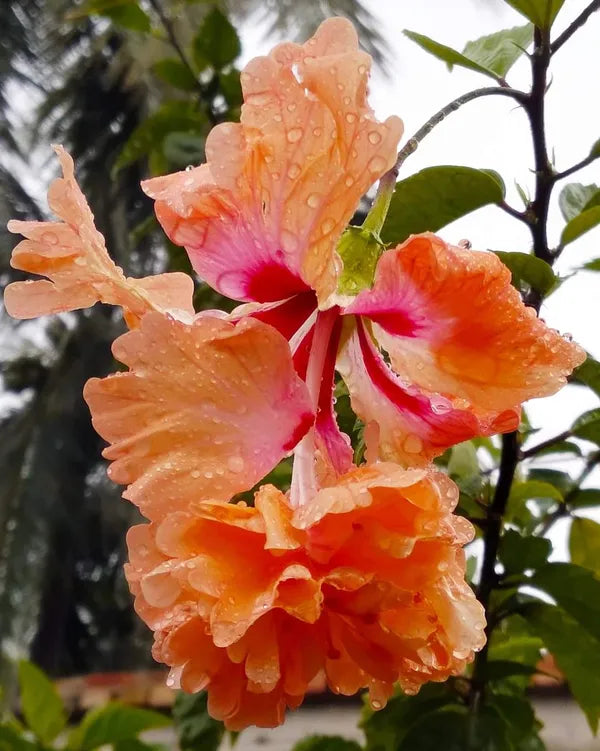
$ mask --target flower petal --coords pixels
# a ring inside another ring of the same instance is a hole
[[[10,264],[15,268],[44,276],[50,280],[15,282],[6,288],[4,300],[7,311],[16,318],[27,318],[90,307],[98,301],[123,306],[129,325],[134,326],[142,315],[151,310],[168,311],[185,318],[194,314],[192,302],[193,282],[188,275],[181,273],[162,274],[143,279],[126,278],[121,268],[115,265],[106,249],[103,236],[96,230],[92,213],[75,179],[73,160],[62,147],[55,147],[63,170],[63,177],[55,180],[48,191],[49,206],[64,221],[60,222],[32,222],[10,221],[8,227],[11,232],[23,234],[26,238],[15,247]]]
[[[271,327],[251,319],[236,324],[216,318],[202,316],[190,326],[152,312],[144,317],[139,328],[120,337],[113,346],[115,357],[129,367],[130,371],[87,382],[84,392],[97,431],[112,444],[103,454],[113,462],[110,471],[113,481],[129,485],[123,496],[136,503],[148,518],[157,518],[169,510],[182,509],[198,498],[228,499],[237,492],[248,490],[292,448],[307,430],[313,420],[305,384],[295,375],[287,342]]]
[[[401,375],[425,390],[468,400],[478,414],[488,415],[510,409],[530,398],[551,395],[564,384],[567,376],[585,357],[583,350],[546,326],[536,315],[534,310],[524,305],[517,291],[510,285],[511,273],[493,253],[477,252],[447,245],[435,235],[425,234],[412,237],[396,249],[385,252],[378,263],[373,288],[359,294],[346,312],[367,316],[375,323],[374,334],[389,355],[393,368]]]
[[[322,303],[335,290],[340,261],[335,252],[337,241],[366,190],[395,163],[397,144],[402,132],[402,121],[394,117],[378,124],[365,98],[371,58],[359,49],[353,25],[341,18],[325,20],[314,36],[303,45],[287,43],[277,46],[269,56],[252,59],[241,75],[244,98],[240,124],[222,124],[213,129],[206,143],[207,164],[192,170],[146,181],[143,188],[156,201],[157,216],[172,241],[186,248],[198,274],[221,293],[238,300],[270,301],[284,298],[312,287]]]
[[[481,421],[470,411],[455,408],[450,400],[439,396],[428,397],[416,388],[405,385],[391,370],[385,362],[366,331],[363,321],[358,318],[355,326],[343,344],[338,356],[337,367],[348,388],[353,409],[365,424],[365,440],[369,459],[381,458],[386,461],[396,461],[409,465],[424,465],[433,458],[443,453],[448,447],[478,435],[496,432],[495,428]],[[509,429],[515,429],[518,425],[518,418],[509,424]]]

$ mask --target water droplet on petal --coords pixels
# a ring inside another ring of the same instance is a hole
[[[324,236],[330,232],[334,229],[335,225],[335,221],[333,219],[329,218],[323,221],[321,225],[321,230]]]
[[[370,161],[368,165],[369,170],[374,173],[378,173],[383,171],[386,166],[386,161],[383,157],[375,156]]]
[[[351,187],[354,183],[354,179],[350,176],[347,176],[345,179],[345,184],[347,187]]]
[[[55,245],[58,243],[58,239],[57,235],[53,232],[44,232],[41,238],[42,242],[51,245]]]
[[[190,164],[185,167],[185,171],[188,172],[192,171],[194,169],[194,165]]]
[[[371,131],[368,135],[368,139],[371,144],[375,145],[379,143],[382,139],[381,135],[379,132],[375,131]]]
[[[320,198],[319,194],[313,193],[312,193],[307,197],[306,201],[307,205],[311,208],[316,208],[318,207],[320,202]]]
[[[287,135],[287,139],[289,143],[297,143],[302,137],[304,131],[300,128],[293,128],[288,131]]]
[[[357,118],[356,114],[350,112],[346,114],[345,118],[347,122],[351,124],[355,122]]]
[[[414,434],[410,434],[404,439],[403,447],[406,452],[410,454],[418,454],[422,450],[423,446],[423,442],[420,437]]]
[[[228,459],[227,465],[231,472],[238,473],[244,470],[244,461],[241,456],[233,456]]]
[[[301,172],[301,168],[299,164],[294,163],[289,166],[287,173],[289,178],[293,179],[297,178],[300,174]]]

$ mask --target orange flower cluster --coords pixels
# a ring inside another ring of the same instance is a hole
[[[199,501],[152,524],[134,527],[127,536],[131,560],[125,571],[136,598],[136,611],[155,632],[154,658],[172,666],[170,682],[192,692],[208,688],[210,713],[235,731],[253,723],[270,726],[281,723],[286,707],[298,707],[311,680],[322,670],[332,691],[348,695],[367,687],[374,709],[384,706],[397,680],[405,692],[415,693],[425,681],[440,681],[460,672],[484,642],[484,612],[464,579],[464,554],[461,547],[473,537],[470,523],[452,514],[458,498],[457,488],[442,472],[402,468],[389,463],[356,469],[339,479],[337,485],[321,489],[311,504],[292,510],[285,495],[271,485],[257,491],[254,507],[220,501]]]
[[[49,202],[59,222],[12,222],[8,227],[27,236],[13,251],[12,265],[46,278],[9,285],[4,300],[8,313],[24,318],[79,309],[101,302],[121,306],[130,331],[117,339],[112,351],[128,370],[88,382],[84,392],[96,429],[108,442],[109,473],[150,522],[130,530],[127,575],[140,615],[155,633],[154,656],[171,667],[170,683],[191,691],[208,690],[210,712],[232,729],[280,724],[286,708],[300,705],[311,679],[323,672],[332,691],[347,694],[368,688],[373,708],[382,708],[397,682],[408,693],[461,672],[484,643],[484,612],[465,580],[464,546],[474,534],[469,523],[453,514],[459,492],[450,480],[429,464],[448,447],[473,437],[516,429],[523,400],[556,392],[585,356],[581,349],[544,325],[510,285],[510,273],[494,254],[453,247],[427,232],[381,253],[372,287],[350,295],[341,285],[340,237],[364,193],[394,165],[402,124],[395,116],[379,124],[366,101],[370,57],[361,51],[352,25],[340,18],[326,21],[305,45],[284,44],[250,63],[241,75],[245,101],[239,123],[217,125],[206,142],[207,164],[143,183],[168,236],[186,249],[198,274],[218,291],[243,303],[229,315],[217,311],[193,312],[191,279],[180,273],[142,279],[128,278],[112,261],[75,179],[72,159],[58,147],[63,174],[49,189]],[[349,438],[338,427],[333,397],[336,371],[346,384],[354,411],[365,423],[366,463],[355,467]],[[284,458],[294,453],[291,489],[286,495],[268,484],[257,490],[252,508],[231,500],[250,490]]]

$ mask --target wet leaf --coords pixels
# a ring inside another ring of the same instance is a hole
[[[594,520],[576,517],[572,522],[569,538],[569,547],[571,559],[573,563],[591,570],[597,574],[600,574],[600,524]]]

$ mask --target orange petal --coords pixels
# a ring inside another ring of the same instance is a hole
[[[49,206],[63,222],[33,222],[11,221],[8,225],[9,231],[22,234],[27,238],[18,244],[12,254],[11,265],[15,268],[42,276],[49,280],[15,282],[6,288],[4,300],[7,311],[16,318],[27,318],[90,307],[98,301],[123,306],[130,325],[136,325],[139,317],[151,310],[168,311],[188,317],[194,313],[192,302],[193,282],[186,274],[178,273],[163,274],[143,279],[126,278],[121,268],[116,266],[108,254],[103,237],[95,228],[93,215],[75,179],[73,160],[61,146],[55,148],[63,170],[63,177],[55,179],[48,192]]]
[[[223,294],[238,300],[264,301],[283,299],[312,286],[322,304],[335,289],[341,262],[335,251],[340,235],[356,209],[361,195],[395,163],[397,143],[402,133],[402,122],[394,117],[378,124],[365,98],[371,58],[360,50],[353,26],[341,17],[324,21],[313,38],[302,45],[288,43],[277,46],[269,56],[254,58],[240,75],[244,97],[240,124],[221,124],[212,131],[206,143],[207,163],[197,169],[147,181],[143,188],[156,202],[157,217],[173,242],[185,246],[199,275]]]
[[[182,509],[198,498],[228,498],[251,487],[274,466],[298,442],[313,420],[305,384],[295,375],[287,342],[272,328],[250,318],[235,325],[217,318],[201,317],[190,326],[155,312],[145,315],[139,328],[120,337],[113,345],[114,356],[131,369],[127,372],[88,381],[84,390],[96,430],[112,445],[103,454],[113,462],[110,471],[113,481],[129,485],[123,496],[136,503],[149,518],[161,517],[168,511]]]
[[[496,419],[503,429],[507,415],[499,414],[531,398],[551,395],[562,386],[573,369],[586,358],[583,350],[546,326],[536,315],[534,310],[524,305],[518,292],[511,284],[511,273],[493,253],[472,251],[447,245],[435,235],[425,234],[412,237],[396,249],[385,252],[378,263],[373,288],[359,294],[346,312],[367,316],[375,323],[374,332],[382,347],[389,353],[392,365],[398,374],[427,391],[466,400],[478,414]]]

